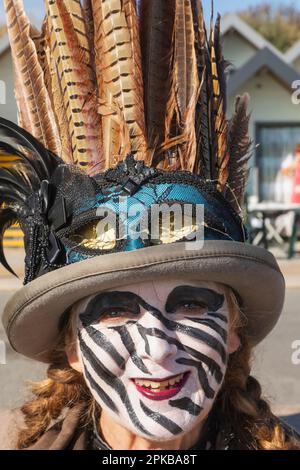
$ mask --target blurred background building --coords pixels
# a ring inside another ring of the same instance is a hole
[[[292,99],[293,90],[292,85],[298,79],[300,84],[300,41],[283,53],[256,31],[240,17],[236,14],[228,14],[223,18],[222,29],[224,48],[224,56],[232,63],[229,81],[229,114],[232,110],[235,96],[246,91],[250,94],[251,99],[250,106],[252,112],[251,117],[251,136],[256,146],[251,164],[252,169],[250,178],[249,189],[250,194],[257,193],[259,200],[274,200],[276,177],[285,158],[294,151],[296,145],[300,143],[300,107],[293,104]]]

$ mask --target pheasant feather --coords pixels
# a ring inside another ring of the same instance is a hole
[[[100,102],[99,111],[102,116],[103,130],[103,148],[106,167],[116,164],[119,159],[123,159],[129,150],[140,159],[143,159],[147,147],[143,103],[143,92],[141,72],[139,36],[137,34],[137,19],[134,0],[127,1],[113,0],[104,0],[100,2],[92,0],[95,31],[96,69]]]
[[[48,3],[48,19],[50,26],[50,42],[51,52],[58,74],[58,78],[62,91],[63,105],[68,125],[68,134],[71,140],[71,149],[73,163],[85,169],[92,167],[98,162],[102,163],[101,148],[100,118],[96,110],[95,76],[90,62],[89,45],[82,8],[79,0],[71,0],[67,2],[60,0],[54,0]]]
[[[147,132],[150,146],[154,147],[158,147],[165,141],[166,135],[166,110],[171,82],[172,48],[175,16],[175,0],[162,2],[161,0],[141,0],[140,22],[143,68],[144,90],[145,116]]]
[[[247,112],[249,101],[249,96],[246,92],[245,94],[236,98],[235,111],[229,123],[228,138],[228,154],[230,155],[228,169],[228,188],[226,191],[226,197],[236,210],[239,212],[243,202],[246,184],[249,172],[248,167],[248,163],[251,156],[251,147],[252,143],[249,134],[249,124],[250,116]]]
[[[23,4],[21,0],[4,0],[4,5],[6,10],[8,30],[12,53],[14,66],[16,73],[16,93],[21,124],[48,148],[56,153],[60,153],[60,146],[59,135],[49,97],[44,80],[43,72],[38,59],[35,45],[30,35],[30,24],[28,19],[24,12]]]

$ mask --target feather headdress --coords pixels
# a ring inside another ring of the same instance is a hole
[[[215,184],[217,190],[225,196],[236,212],[240,211],[244,196],[250,147],[248,131],[247,96],[238,97],[233,117],[229,120],[226,115],[226,75],[227,63],[223,58],[220,35],[220,16],[214,25],[212,13],[209,33],[205,25],[201,0],[45,0],[46,15],[40,32],[31,25],[25,13],[22,0],[4,0],[8,29],[15,72],[15,93],[18,106],[19,123],[24,132],[2,119],[0,123],[0,155],[11,155],[15,157],[14,169],[0,169],[0,213],[1,241],[5,229],[15,221],[26,217],[28,208],[24,202],[32,191],[38,189],[43,180],[49,181],[55,167],[64,163],[77,166],[87,175],[92,176],[114,167],[129,154],[148,166],[167,171],[185,170]],[[0,257],[7,268],[1,242]]]
[[[229,184],[239,203],[244,190],[245,178],[236,178],[234,172],[243,173],[249,149],[247,121],[246,98],[238,99],[235,115],[228,123],[226,116],[226,62],[223,57],[220,36],[220,16],[214,26],[212,18],[209,36],[206,30],[201,2],[197,0],[59,0],[45,1],[46,13],[41,32],[32,27],[24,11],[22,0],[4,0],[7,16],[8,29],[16,75],[16,96],[19,112],[19,124],[34,136],[47,148],[67,162],[77,164],[91,175],[114,166],[129,153],[148,164],[169,169],[188,170],[209,179],[218,181],[221,192]]]

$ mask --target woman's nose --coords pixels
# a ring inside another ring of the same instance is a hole
[[[137,347],[137,352],[140,357],[150,359],[154,362],[160,363],[175,356],[177,352],[177,346],[173,343],[174,339],[172,336],[172,332],[168,330],[162,322],[162,321],[152,316],[151,313],[147,313],[142,320],[138,326],[137,324],[138,329],[139,339]]]
[[[167,359],[169,359],[175,356],[177,352],[177,347],[173,344],[168,343],[166,340],[160,339],[153,336],[152,336],[148,339],[149,347],[149,352],[148,357],[152,359],[152,361],[158,363],[162,363]]]

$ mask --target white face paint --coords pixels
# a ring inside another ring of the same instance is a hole
[[[227,343],[229,316],[223,287],[219,284],[172,279],[168,281],[145,282],[110,290],[82,300],[75,306],[78,317],[78,352],[87,384],[98,404],[108,412],[115,421],[135,434],[152,440],[166,441],[190,431],[207,416],[221,387],[226,370],[228,356]]]

